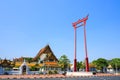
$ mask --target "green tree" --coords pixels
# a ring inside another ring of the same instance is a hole
[[[107,60],[103,58],[98,58],[100,59],[95,60],[92,62],[96,67],[99,71],[100,69],[102,73],[104,71],[102,70],[108,66],[108,61]]]
[[[29,57],[26,57],[25,60],[29,63],[31,63],[33,58]]]
[[[70,60],[68,59],[66,55],[62,55],[59,60],[59,65],[61,66],[62,70],[66,71],[68,67],[69,69],[70,66]]]
[[[35,71],[36,70],[36,66],[32,66],[31,68],[30,66],[30,71]]]
[[[120,58],[115,58],[110,61],[110,64],[115,70],[117,66],[117,69],[120,69]]]
[[[100,68],[101,67],[97,66],[97,60],[93,60],[92,63],[94,66],[95,64],[96,69],[100,70]]]
[[[85,64],[81,61],[79,62],[77,62],[77,71],[79,71],[79,69],[85,69]]]

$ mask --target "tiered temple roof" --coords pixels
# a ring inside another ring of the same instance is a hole
[[[45,47],[41,49],[38,53],[33,59],[33,61],[37,61],[40,57],[41,56],[44,54],[46,54],[47,58],[46,56],[45,60],[49,60],[47,59],[51,60],[58,61],[58,60],[52,51],[49,45],[46,45]]]
[[[30,57],[25,57],[15,58],[13,61],[15,62],[15,66],[20,66],[25,58],[27,64],[29,67],[37,65],[36,64],[36,63],[40,66],[45,66],[43,65],[48,66],[58,67],[59,65],[58,64],[58,60],[52,51],[49,45],[47,45],[39,51],[36,56],[32,58]]]

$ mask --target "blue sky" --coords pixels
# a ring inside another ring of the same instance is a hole
[[[74,53],[74,30],[72,26],[72,22],[74,22],[84,17],[88,14],[89,14],[89,18],[88,18],[86,26],[87,36],[87,42],[89,61],[91,61],[98,58],[104,58],[109,59],[116,58],[116,57],[120,58],[120,23],[120,1],[118,0],[4,0],[0,1],[0,57],[4,59],[4,58],[11,59],[18,57],[17,58],[22,56],[27,57],[35,57],[39,50],[49,44],[50,46],[57,58],[61,58],[59,57],[64,54],[68,56],[68,57],[73,63]],[[81,27],[77,29],[77,60],[79,61],[83,61],[85,57],[84,46],[83,27]]]

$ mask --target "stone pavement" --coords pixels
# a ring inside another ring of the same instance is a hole
[[[112,74],[98,74],[90,76],[67,76],[60,74],[55,74],[53,75],[0,75],[0,80],[120,80],[120,74],[116,75]]]

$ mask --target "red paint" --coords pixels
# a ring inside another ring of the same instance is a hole
[[[77,40],[76,37],[77,39],[76,33],[76,29],[81,26],[84,26],[84,43],[85,51],[86,59],[85,57],[86,62],[85,60],[86,64],[86,72],[89,72],[89,65],[88,56],[87,49],[86,36],[86,21],[88,18],[88,14],[85,18],[81,19],[80,19],[76,22],[72,23],[72,24],[74,28],[75,35],[73,36],[75,36],[74,39],[75,37],[74,41],[75,39],[74,44],[74,51],[75,49],[74,54],[74,72],[76,72],[76,66],[77,62],[76,55],[76,48],[77,50],[76,45]],[[82,23],[80,26],[76,26],[81,23]]]
[[[76,53],[76,48],[77,50],[76,45],[77,40],[76,37],[77,39],[76,34],[76,28],[78,27],[74,26],[74,72],[76,72],[77,68],[76,63],[77,65]]]
[[[84,50],[85,48],[86,59],[85,57],[86,67],[86,72],[89,72],[89,64],[88,57],[87,48],[86,35],[86,22],[84,22],[84,48],[85,46]]]
[[[77,70],[77,59],[74,59],[74,72],[78,71]]]
[[[86,60],[86,72],[89,72],[89,61],[87,56],[85,60]]]

